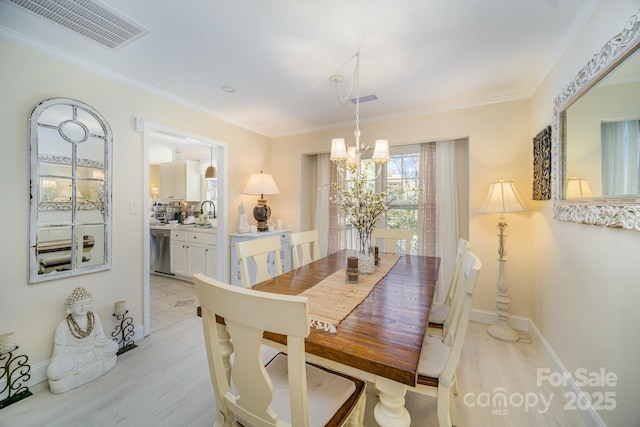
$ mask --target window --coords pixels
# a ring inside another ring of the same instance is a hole
[[[218,180],[216,179],[205,179],[205,199],[203,200],[208,200],[214,202],[214,204],[217,200],[217,184]]]
[[[400,154],[392,154],[389,162],[386,166],[386,173],[382,174],[383,178],[380,184],[386,179],[386,185],[390,188],[401,188],[404,193],[394,201],[384,217],[384,222],[381,226],[390,229],[406,229],[413,230],[414,236],[411,242],[411,246],[410,251],[405,249],[406,253],[417,254],[418,218],[418,199],[419,193],[410,189],[420,189],[419,178],[419,148],[416,147],[414,151],[405,152]],[[379,185],[379,192],[384,185]]]
[[[424,239],[434,240],[427,247],[435,247],[435,206],[431,198],[422,196],[422,192],[409,190],[424,187],[420,182],[422,174],[433,178],[434,170],[420,173],[420,164],[432,169],[435,167],[433,162],[435,150],[432,145],[432,155],[422,163],[419,145],[392,148],[390,162],[383,166],[377,166],[369,159],[361,159],[361,171],[367,176],[368,188],[379,193],[386,186],[393,188],[401,188],[404,193],[392,203],[391,207],[378,223],[377,227],[392,229],[408,229],[413,231],[414,235],[409,250],[403,248],[404,253],[417,254],[426,251],[418,249],[418,236],[422,235]],[[354,248],[357,240],[357,234],[346,218],[339,218],[339,212],[333,211],[338,216],[337,226],[329,229],[329,239],[344,230],[345,234],[345,240],[344,245],[330,245],[335,251],[341,247]],[[428,216],[427,222],[426,230],[419,230],[420,217],[424,215]],[[334,165],[332,169],[332,181],[336,180],[338,174]],[[345,178],[347,185],[352,176],[351,172],[347,171]],[[430,187],[422,191],[430,193],[434,190]]]

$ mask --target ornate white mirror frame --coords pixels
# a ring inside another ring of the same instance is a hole
[[[551,168],[552,182],[552,195],[554,202],[554,219],[564,221],[635,230],[640,231],[640,195],[606,197],[594,197],[566,200],[563,194],[564,183],[568,177],[566,173],[566,158],[567,148],[566,144],[565,113],[568,107],[574,103],[605,76],[640,47],[640,10],[626,24],[622,32],[611,39],[604,46],[560,93],[555,102],[552,130],[552,164]]]
[[[111,268],[111,175],[112,132],[108,123],[100,113],[88,105],[72,99],[55,98],[43,101],[35,107],[30,116],[30,171],[31,183],[30,206],[30,235],[29,282],[35,283],[100,271]]]

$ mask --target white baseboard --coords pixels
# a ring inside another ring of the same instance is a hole
[[[21,384],[27,387],[31,387],[48,380],[47,374],[47,370],[50,362],[50,360],[47,360],[32,366],[29,372],[30,379]],[[133,340],[136,341],[143,339],[143,325],[134,328],[134,333]],[[3,377],[0,381],[0,390],[4,390],[6,383],[6,378]],[[0,400],[5,398],[8,396],[0,395]]]

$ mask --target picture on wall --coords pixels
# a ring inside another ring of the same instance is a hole
[[[539,133],[533,139],[533,200],[549,200],[551,197],[551,126],[548,126]]]

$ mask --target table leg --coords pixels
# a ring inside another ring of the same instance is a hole
[[[376,389],[379,393],[379,401],[374,410],[374,416],[377,423],[382,427],[409,427],[411,423],[410,414],[404,406],[406,389],[405,385],[399,383],[385,378],[377,377],[375,385]]]

